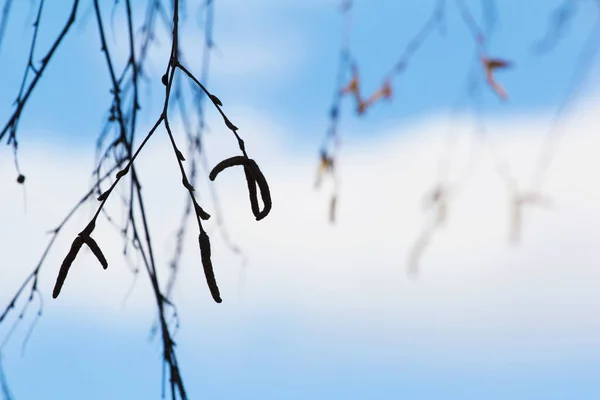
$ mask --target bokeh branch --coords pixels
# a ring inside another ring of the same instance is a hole
[[[560,135],[559,121],[567,105],[571,104],[590,68],[593,57],[597,52],[599,21],[581,51],[568,91],[559,105],[549,134],[544,138],[540,155],[534,159],[534,172],[531,184],[523,189],[517,181],[513,169],[506,159],[498,152],[488,132],[484,116],[481,83],[485,84],[500,100],[509,100],[509,91],[498,81],[497,72],[514,67],[514,61],[489,55],[488,42],[499,20],[496,0],[480,0],[482,15],[480,24],[466,0],[438,0],[432,13],[408,44],[396,63],[388,74],[384,75],[381,86],[369,96],[364,96],[357,60],[351,53],[349,41],[350,33],[347,16],[353,5],[352,0],[343,1],[341,8],[346,22],[343,29],[336,90],[330,114],[331,123],[320,151],[318,172],[315,186],[319,187],[326,175],[333,175],[337,183],[339,179],[339,161],[337,152],[341,139],[337,127],[341,113],[341,97],[351,96],[357,115],[364,117],[368,109],[383,99],[391,100],[393,91],[392,79],[396,74],[405,71],[413,56],[435,29],[445,33],[447,28],[445,18],[448,6],[452,4],[456,9],[475,46],[475,61],[467,79],[467,88],[476,123],[476,140],[486,146],[494,164],[494,168],[506,185],[510,203],[510,234],[511,244],[519,241],[522,224],[523,207],[531,205],[549,206],[551,202],[548,196],[541,193],[541,183],[554,153]],[[439,178],[425,198],[424,205],[428,215],[423,228],[408,254],[408,271],[411,276],[417,276],[419,262],[424,252],[431,244],[435,232],[447,224],[450,200],[455,197],[463,187],[474,166],[474,154],[477,147],[473,145],[469,159],[464,162],[465,169],[456,181],[450,182],[447,175],[450,163],[455,160],[456,135],[449,133],[440,162]],[[552,14],[546,34],[535,46],[537,53],[541,55],[552,49],[564,35],[582,1],[578,0],[564,0]],[[336,183],[332,198],[332,211],[340,190]],[[600,2],[596,2],[596,11],[600,11]],[[347,74],[351,75],[349,81],[343,81]],[[330,214],[333,222],[334,216],[333,210]]]
[[[2,354],[0,351],[0,392],[1,390],[3,400],[14,400],[14,398],[11,391],[5,374],[3,365],[2,360]]]

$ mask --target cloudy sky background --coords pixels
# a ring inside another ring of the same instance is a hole
[[[211,225],[214,264],[224,303],[213,304],[203,277],[194,234],[190,236],[175,297],[182,324],[177,336],[179,356],[190,396],[211,398],[502,399],[594,399],[600,395],[597,373],[600,367],[600,257],[597,244],[600,237],[600,173],[599,98],[594,69],[564,121],[558,149],[545,181],[544,192],[553,199],[551,209],[526,209],[521,245],[509,246],[509,198],[491,155],[500,153],[522,185],[527,184],[556,109],[569,85],[578,54],[599,13],[593,2],[582,2],[564,38],[550,55],[532,56],[531,45],[542,36],[557,1],[503,1],[489,52],[515,61],[517,68],[497,75],[512,99],[504,106],[484,90],[489,140],[483,140],[469,112],[450,113],[462,93],[473,56],[473,44],[453,5],[449,7],[446,36],[434,34],[395,83],[394,102],[380,104],[359,120],[348,101],[344,106],[339,223],[327,224],[327,191],[313,191],[318,148],[326,127],[336,67],[340,22],[332,1],[216,1],[216,50],[209,87],[220,99],[270,183],[274,204],[272,213],[260,223],[253,220],[241,172],[227,170],[216,183],[229,232],[249,261],[244,270],[238,257],[229,253]],[[34,307],[3,349],[3,365],[16,398],[106,399],[157,398],[160,394],[160,342],[148,338],[155,311],[147,279],[142,272],[124,304],[134,278],[121,258],[121,242],[108,223],[99,224],[94,234],[111,263],[106,272],[89,253],[81,253],[58,300],[49,295],[63,255],[96,207],[91,203],[66,227],[41,273],[45,312],[21,357],[21,345],[35,311]],[[0,148],[0,304],[6,304],[42,253],[51,230],[89,186],[96,136],[109,100],[108,81],[89,3],[85,2],[76,27],[34,95],[20,126],[20,165],[27,177],[26,189],[16,184],[10,148]],[[373,88],[428,16],[435,2],[357,1],[352,40],[366,88]],[[185,194],[164,132],[159,131],[138,159],[158,256],[165,273]],[[448,134],[458,137],[453,176],[467,170],[460,192],[451,200],[448,225],[437,234],[422,260],[419,278],[413,281],[406,275],[407,256],[428,215],[422,211],[423,194],[434,185],[439,160]],[[29,3],[18,5],[0,52],[0,117],[9,116],[27,55]],[[206,146],[211,165],[236,153],[236,142],[211,109]],[[152,126],[161,102],[160,79],[168,51],[167,40],[152,56],[156,82],[145,99],[140,133]],[[191,68],[199,73],[202,36],[191,11],[185,44]],[[68,12],[66,8],[47,11],[49,24],[39,48],[44,50]],[[210,199],[205,182],[197,190],[210,213]],[[114,46],[124,40],[116,27]],[[107,205],[120,216],[117,201]],[[1,339],[11,326],[0,326]]]

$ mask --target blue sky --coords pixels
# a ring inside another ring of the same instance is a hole
[[[344,102],[340,222],[333,228],[326,223],[326,194],[311,191],[318,147],[325,131],[337,65],[340,21],[334,1],[216,0],[216,47],[209,87],[222,101],[272,185],[275,206],[271,216],[257,224],[251,217],[240,176],[233,173],[217,182],[230,232],[249,258],[243,295],[239,295],[240,261],[215,239],[213,263],[226,301],[213,305],[204,283],[192,236],[176,297],[183,324],[177,336],[179,355],[190,398],[251,399],[594,399],[600,397],[600,335],[597,246],[600,191],[588,183],[597,178],[596,77],[590,76],[572,117],[547,188],[556,204],[554,210],[531,212],[520,248],[506,246],[506,193],[483,149],[463,191],[452,207],[450,226],[436,237],[423,262],[424,271],[415,283],[406,277],[405,256],[422,223],[421,198],[435,180],[435,167],[445,132],[455,130],[465,142],[467,155],[472,121],[467,113],[448,121],[447,111],[464,95],[465,82],[474,54],[473,41],[450,0],[445,37],[435,32],[394,83],[394,100],[371,109],[364,118],[357,118],[349,101]],[[1,358],[15,398],[105,399],[160,398],[160,344],[147,338],[154,314],[145,276],[140,276],[129,301],[121,305],[133,278],[121,260],[119,242],[110,227],[98,226],[98,238],[112,264],[108,271],[100,271],[91,256],[83,254],[60,299],[52,300],[49,294],[60,258],[92,209],[91,205],[65,231],[43,272],[44,314],[21,357],[28,319],[14,332]],[[89,2],[84,2],[72,36],[67,39],[26,109],[20,127],[21,168],[27,176],[27,213],[22,208],[23,190],[16,185],[10,150],[0,148],[0,234],[3,259],[0,263],[0,304],[4,304],[43,250],[50,230],[87,187],[94,154],[94,141],[110,101],[109,84]],[[515,68],[497,74],[511,99],[503,105],[487,90],[484,97],[494,140],[521,180],[526,180],[556,107],[567,90],[580,51],[599,14],[592,1],[580,1],[568,31],[551,54],[534,56],[531,47],[545,32],[550,14],[562,1],[499,1],[499,19],[488,47],[489,54],[514,61]],[[371,92],[430,14],[436,1],[356,1],[351,42],[366,92]],[[155,137],[139,160],[156,234],[157,254],[166,266],[183,196],[164,137]],[[0,119],[9,116],[25,64],[31,32],[29,2],[18,2],[0,50]],[[168,50],[166,38],[152,56],[154,79],[149,97],[144,97],[141,131],[152,124],[161,104],[160,79]],[[235,142],[210,110],[209,158],[213,163],[236,152]],[[184,43],[191,69],[199,73],[202,29],[194,26],[191,12]],[[48,23],[39,43],[40,55],[70,10],[67,2],[46,10]],[[123,38],[117,14],[115,38]],[[468,1],[479,20],[478,1]],[[8,325],[0,326],[0,337],[6,336]],[[367,216],[361,210],[375,201]]]
[[[335,11],[335,2],[311,1],[286,5],[271,1],[262,1],[250,7],[232,0],[216,10],[215,38],[218,48],[212,80],[214,89],[225,99],[233,98],[237,102],[247,102],[291,119],[316,142],[325,124],[336,74],[341,19]],[[499,106],[491,94],[485,98],[496,112],[511,112],[524,109],[550,109],[564,95],[579,52],[596,18],[594,5],[584,1],[576,10],[568,31],[554,51],[542,57],[532,55],[532,46],[544,35],[551,13],[562,3],[558,1],[533,1],[525,3],[511,0],[499,7],[499,20],[489,44],[490,55],[511,59],[518,67],[498,75],[512,97],[510,107]],[[73,34],[65,43],[48,72],[48,78],[39,87],[28,112],[40,117],[23,122],[23,129],[81,132],[76,137],[93,139],[111,94],[107,91],[108,78],[99,46],[91,5],[84,2]],[[372,109],[364,123],[371,125],[397,117],[405,118],[451,107],[461,95],[474,54],[473,41],[454,6],[448,6],[446,36],[434,34],[420,50],[407,70],[395,83],[395,102]],[[395,62],[407,43],[429,17],[436,2],[358,2],[355,7],[352,37],[352,50],[359,62],[366,91],[374,90],[380,83],[380,78]],[[28,4],[15,7],[15,18],[9,26],[12,40],[4,40],[2,68],[7,84],[2,100],[2,115],[8,115],[25,65],[31,31],[24,24],[31,15]],[[68,13],[70,5],[64,3],[63,8],[47,8],[49,25],[39,41],[39,49],[45,49]],[[201,28],[196,28],[190,14],[189,55],[200,57]],[[158,108],[160,101],[153,96],[154,100],[146,99],[145,107],[151,120],[151,105]],[[157,74],[164,69],[164,63],[158,55],[153,69]],[[68,110],[49,106],[46,97],[52,98],[55,104],[69,105]],[[250,45],[240,46],[239,36],[249,36]],[[264,61],[256,67],[245,67],[258,63],[245,60],[244,56]],[[255,50],[255,54],[238,54],[245,47]],[[160,81],[152,87],[152,94],[160,93]],[[479,16],[478,2],[472,2],[474,15]],[[360,126],[350,111],[350,122]],[[161,48],[160,55],[169,51],[166,45]],[[280,63],[279,71],[270,71]],[[445,66],[440,77],[439,65]],[[64,118],[73,114],[81,118]],[[219,67],[228,65],[221,74]],[[111,15],[108,7],[104,15]],[[80,101],[73,102],[73,95]]]

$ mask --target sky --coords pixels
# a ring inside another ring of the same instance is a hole
[[[247,264],[228,251],[211,221],[206,225],[213,242],[213,262],[224,302],[215,305],[206,287],[194,234],[189,237],[174,298],[182,322],[176,336],[178,356],[190,398],[229,399],[593,399],[600,398],[600,290],[600,259],[597,242],[600,237],[600,177],[597,67],[575,86],[577,96],[554,126],[554,115],[578,72],[577,58],[599,15],[594,2],[580,0],[564,36],[550,53],[538,56],[531,50],[547,29],[549,18],[562,1],[498,1],[498,18],[488,45],[489,55],[514,61],[514,67],[496,75],[510,96],[504,103],[483,86],[485,136],[472,109],[451,110],[465,100],[466,84],[474,53],[473,40],[450,1],[444,33],[435,32],[394,83],[394,98],[357,117],[349,100],[342,103],[339,218],[333,227],[327,221],[328,190],[313,190],[319,150],[333,94],[341,27],[335,1],[215,0],[215,52],[208,86],[219,98],[269,182],[274,200],[271,215],[257,223],[252,216],[242,175],[237,171],[224,172],[215,183],[228,232],[245,253]],[[99,223],[94,236],[105,252],[111,266],[104,272],[89,252],[78,255],[59,299],[51,299],[51,289],[64,254],[95,208],[91,203],[68,224],[49,256],[40,278],[44,312],[23,350],[36,304],[2,347],[2,364],[15,399],[107,399],[160,398],[161,344],[149,336],[155,313],[147,279],[142,273],[135,281],[122,256],[119,237],[108,223]],[[1,310],[41,256],[51,231],[90,185],[95,141],[110,101],[109,82],[102,58],[90,2],[84,2],[72,35],[67,39],[24,112],[20,128],[19,163],[28,181],[18,186],[10,147],[0,146],[0,306]],[[374,89],[433,10],[436,1],[355,1],[350,42],[366,92]],[[165,277],[185,196],[164,130],[157,132],[136,162],[143,182],[161,274]],[[33,13],[28,2],[17,2],[0,51],[0,121],[9,117],[27,58]],[[407,274],[408,256],[427,219],[422,198],[434,186],[448,137],[457,140],[447,172],[460,183],[449,204],[447,224],[437,232],[422,258],[417,277]],[[541,148],[549,142],[557,150],[543,182],[543,194],[550,198],[548,206],[524,208],[521,242],[510,244],[510,201],[497,165],[507,166],[523,190],[531,180]],[[140,132],[151,128],[161,103],[160,79],[168,54],[168,38],[150,56],[154,81],[144,90]],[[214,110],[209,110],[205,145],[211,165],[237,153],[237,144]],[[203,27],[194,25],[194,2],[190,2],[184,46],[191,70],[200,72]],[[48,24],[38,47],[46,48],[70,9],[67,2],[47,7]],[[127,55],[120,8],[111,41],[121,63]],[[206,181],[196,188],[207,211],[212,209]],[[0,327],[0,345],[9,333],[14,317]],[[106,206],[116,215],[122,215],[116,201]],[[478,1],[467,1],[480,21]]]

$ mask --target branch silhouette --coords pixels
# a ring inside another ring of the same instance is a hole
[[[52,295],[55,299],[69,287],[68,270],[77,267],[77,255],[84,245],[89,248],[105,270],[110,262],[103,253],[102,246],[93,236],[97,224],[101,222],[100,216],[120,231],[125,243],[123,254],[133,250],[138,256],[148,276],[156,302],[157,316],[156,330],[160,332],[163,351],[163,398],[168,390],[172,398],[188,399],[175,350],[174,331],[179,324],[176,306],[169,298],[176,278],[176,267],[172,271],[166,289],[162,289],[150,232],[150,226],[135,160],[160,127],[164,127],[179,168],[181,183],[187,194],[189,211],[183,212],[186,219],[192,211],[198,224],[201,263],[211,295],[216,303],[222,301],[213,269],[210,240],[203,223],[211,217],[198,202],[195,188],[199,155],[206,170],[206,156],[200,145],[204,125],[202,99],[207,97],[222,117],[225,125],[235,135],[244,160],[248,178],[254,185],[248,192],[257,194],[259,190],[265,207],[254,214],[258,221],[267,216],[272,206],[268,183],[256,162],[248,157],[244,142],[235,126],[223,110],[223,102],[206,88],[184,64],[184,57],[180,45],[180,16],[185,13],[183,1],[174,0],[167,6],[163,0],[147,0],[146,15],[140,30],[135,30],[133,2],[128,0],[113,3],[111,21],[121,4],[126,18],[129,53],[126,64],[121,71],[117,71],[107,36],[100,1],[93,0],[93,10],[102,52],[111,87],[111,102],[104,125],[96,143],[97,165],[93,172],[94,184],[52,232],[51,238],[36,267],[24,281],[0,317],[0,323],[4,322],[21,298],[29,293],[23,309],[6,338],[5,343],[35,297],[40,301],[38,317],[42,314],[42,296],[39,288],[38,277],[48,254],[63,228],[84,204],[96,197],[99,204],[89,221],[74,239],[59,269]],[[18,138],[18,123],[43,74],[71,29],[79,8],[79,1],[74,1],[67,21],[41,62],[41,66],[36,66],[34,54],[40,24],[44,19],[43,8],[45,1],[39,3],[29,55],[29,60],[15,105],[15,109],[0,132],[0,141],[7,137],[7,143],[13,147],[19,183],[24,183],[25,177],[20,171],[17,158]],[[141,108],[140,84],[150,78],[146,71],[149,49],[157,39],[156,30],[160,24],[171,32],[171,47],[166,69],[161,79],[165,89],[163,107],[152,128],[147,132],[138,146],[134,147],[137,132],[138,113]],[[187,80],[193,90],[196,108],[202,115],[198,132],[195,136],[188,127],[190,118],[185,111],[185,100],[180,83],[176,84],[177,77]],[[185,155],[176,140],[171,121],[172,102],[178,108],[187,134],[189,155]],[[126,209],[126,218],[123,226],[115,221],[105,209],[107,201],[117,195]],[[206,0],[209,18],[206,29],[206,48],[212,48],[212,26],[213,0]],[[217,223],[227,244],[233,252],[242,253],[229,241],[221,216]],[[204,62],[202,77],[207,78],[208,61]],[[187,172],[184,163],[192,162],[191,172]],[[120,195],[117,188],[127,186],[127,191]],[[218,198],[213,189],[213,200],[218,204]],[[24,341],[24,347],[31,332],[31,328]],[[0,40],[3,31],[0,24]]]

